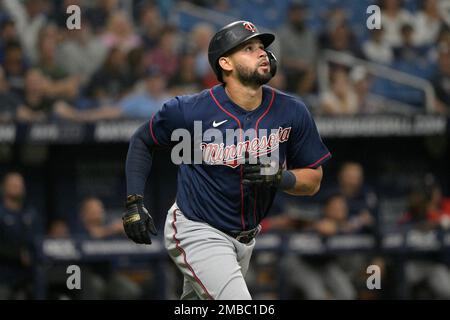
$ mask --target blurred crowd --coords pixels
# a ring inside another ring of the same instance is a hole
[[[400,265],[397,255],[389,255],[375,247],[371,250],[339,253],[298,254],[287,250],[277,262],[278,253],[256,253],[248,274],[248,283],[256,299],[280,299],[278,284],[282,273],[284,284],[284,299],[367,299],[406,298],[450,299],[450,255],[441,251],[424,252],[406,256]],[[273,212],[262,222],[262,233],[300,234],[315,234],[324,239],[339,235],[370,235],[376,238],[388,231],[403,232],[415,231],[424,234],[431,231],[448,231],[450,227],[450,198],[444,196],[441,185],[433,175],[428,174],[411,186],[405,196],[406,202],[399,212],[393,211],[386,213],[397,217],[393,225],[385,225],[380,213],[377,193],[365,179],[362,164],[355,162],[345,162],[341,166],[334,181],[323,186],[319,197],[312,200],[310,204],[303,199],[281,194],[277,196]],[[66,239],[71,238],[101,240],[126,239],[120,218],[106,210],[101,199],[94,196],[87,196],[80,202],[77,217],[74,221],[62,215],[49,221],[27,200],[26,184],[23,175],[12,170],[3,176],[1,182],[0,219],[0,299],[19,299],[33,297],[34,271],[37,262],[36,249],[39,238]],[[98,299],[132,299],[157,297],[156,272],[146,264],[137,267],[133,264],[120,267],[108,260],[82,263],[83,273],[82,291],[67,294],[65,265],[45,265],[51,298]],[[366,285],[367,274],[366,269],[370,264],[380,267],[383,291],[369,290]],[[166,261],[167,282],[166,287],[168,297],[176,299],[178,287],[176,270]],[[399,286],[405,292],[399,293]]]
[[[2,0],[0,8],[0,121],[39,121],[50,120],[95,121],[100,119],[135,118],[149,118],[171,96],[191,93],[215,85],[217,81],[208,64],[207,53],[209,41],[218,26],[201,19],[188,30],[181,29],[169,16],[180,1],[168,1],[164,7],[159,1],[143,0],[126,1],[114,0],[98,0],[94,1],[72,0],[57,1],[47,0]],[[333,50],[411,74],[427,80],[433,84],[437,97],[432,104],[436,112],[448,114],[450,99],[449,77],[450,73],[450,32],[445,1],[432,0],[418,1],[416,11],[412,12],[404,8],[404,0],[380,0],[382,28],[372,30],[351,24],[349,6],[333,4],[322,14],[319,28],[312,28],[309,22],[313,9],[310,1],[292,0],[285,9],[286,19],[273,32],[278,36],[273,48],[280,62],[279,74],[270,82],[273,86],[304,98],[314,113],[334,115],[363,113],[425,111],[423,94],[409,91],[405,85],[392,91],[392,85],[386,85],[386,80],[373,75],[363,65],[351,66],[334,63],[330,64],[329,87],[318,88],[318,62],[324,50]],[[66,25],[67,14],[65,10],[72,3],[81,7],[81,29],[69,30]],[[204,8],[208,8],[229,16],[236,15],[229,1],[193,1]]]
[[[389,231],[400,232],[416,231],[422,234],[432,231],[448,231],[450,227],[450,198],[444,196],[440,184],[433,175],[429,174],[411,184],[405,196],[406,200],[399,212],[391,211],[386,213],[397,217],[392,226],[385,223],[379,208],[377,194],[364,177],[364,170],[361,164],[354,162],[346,162],[341,165],[334,184],[323,186],[322,197],[316,204],[315,215],[308,214],[308,206],[301,200],[290,197],[279,197],[276,204],[277,214],[263,221],[263,232],[302,233],[316,233],[324,239],[338,235],[367,235],[380,236]],[[337,299],[341,300],[360,299],[394,299],[400,297],[410,299],[450,299],[450,252],[427,252],[416,255],[408,255],[403,263],[399,265],[398,254],[390,255],[376,249],[368,252],[351,251],[343,254],[306,254],[302,255],[291,252],[285,254],[281,262],[281,273],[284,277],[286,294],[286,299]],[[254,267],[254,279],[255,290],[262,284],[272,281],[280,276],[280,271],[272,267],[268,269],[263,259],[259,262],[257,258]],[[366,271],[369,265],[376,265],[380,270],[383,291],[371,290],[365,285],[368,275]],[[259,298],[270,297],[265,291]]]
[[[135,264],[120,266],[110,260],[88,261],[79,261],[73,262],[81,267],[81,290],[69,291],[66,284],[68,275],[66,271],[68,262],[61,264],[55,264],[51,263],[40,266],[37,257],[38,251],[37,247],[42,239],[62,239],[103,240],[126,239],[120,217],[108,213],[102,200],[94,196],[87,196],[79,203],[78,214],[74,221],[64,216],[47,221],[48,217],[39,212],[28,199],[26,183],[22,173],[12,171],[5,174],[1,179],[0,220],[0,300],[7,299],[29,299],[34,297],[36,280],[35,266],[43,267],[46,274],[47,297],[51,299],[124,299],[156,298],[157,294],[152,271],[146,263],[142,268]]]

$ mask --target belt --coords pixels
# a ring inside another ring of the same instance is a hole
[[[258,234],[261,229],[261,225],[257,225],[259,226],[255,228],[250,230],[244,231],[222,231],[225,233],[240,242],[246,244],[250,243]]]

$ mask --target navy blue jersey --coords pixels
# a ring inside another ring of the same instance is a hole
[[[177,204],[186,217],[192,220],[205,222],[216,228],[227,231],[236,231],[254,229],[268,212],[271,207],[277,188],[264,186],[248,186],[242,184],[242,166],[238,162],[242,150],[257,156],[267,152],[263,150],[278,151],[279,163],[291,168],[317,168],[332,156],[322,141],[312,118],[304,103],[298,99],[267,86],[263,86],[263,97],[261,105],[253,111],[247,111],[235,104],[228,97],[222,84],[193,95],[175,97],[165,103],[162,109],[151,118],[149,125],[151,141],[146,142],[154,146],[171,147],[177,142],[171,141],[172,132],[176,129],[183,128],[189,131],[194,141],[194,121],[202,121],[202,130],[215,129],[221,131],[225,137],[226,129],[241,129],[245,131],[252,128],[258,133],[260,129],[267,129],[267,133],[249,138],[242,134],[237,135],[232,144],[220,143],[213,140],[205,139],[199,144],[192,144],[194,148],[200,148],[203,156],[203,162],[199,164],[180,164],[178,173],[177,190]]]

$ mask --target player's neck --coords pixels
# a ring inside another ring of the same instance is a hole
[[[262,87],[254,88],[243,86],[240,84],[233,82],[228,82],[225,87],[225,91],[229,98],[236,104],[242,108],[248,111],[252,111],[259,107],[262,101]]]

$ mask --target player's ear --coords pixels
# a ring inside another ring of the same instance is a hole
[[[220,57],[218,61],[219,65],[223,70],[228,71],[232,71],[233,67],[231,59],[228,57]]]

